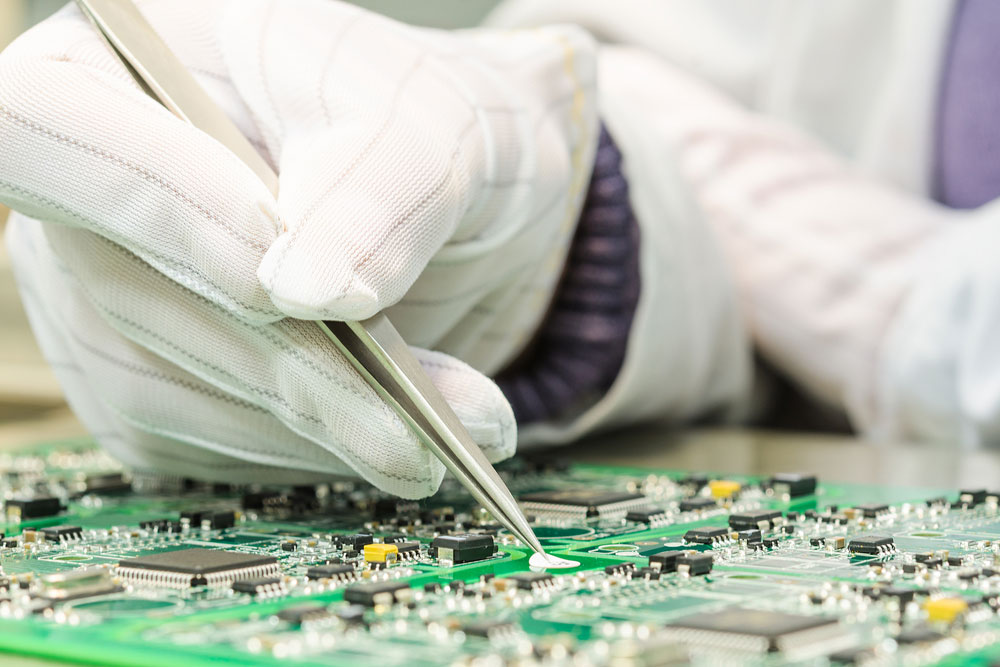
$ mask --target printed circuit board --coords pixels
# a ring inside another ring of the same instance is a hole
[[[804,471],[759,478],[575,465],[554,461],[515,460],[499,467],[548,550],[579,565],[561,570],[532,570],[528,551],[447,480],[438,495],[421,503],[394,499],[353,481],[294,488],[236,487],[133,474],[86,440],[37,446],[17,455],[0,455],[3,537],[0,541],[0,652],[103,665],[459,665],[878,664],[989,664],[1000,657],[1000,517],[997,494],[988,489],[938,490],[854,486],[827,482]]]

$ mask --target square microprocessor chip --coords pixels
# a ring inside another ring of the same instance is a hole
[[[835,618],[809,616],[740,608],[732,608],[716,612],[706,612],[685,617],[667,626],[664,631],[671,637],[688,644],[704,647],[761,654],[770,652],[794,650],[812,643],[826,640],[843,633]]]
[[[602,517],[625,514],[630,510],[642,508],[648,504],[645,498],[642,494],[609,490],[585,489],[568,489],[524,494],[520,498],[525,510],[534,514],[551,514],[583,518]]]
[[[277,576],[280,572],[277,559],[272,556],[202,548],[192,548],[174,551],[158,553],[120,561],[117,570],[119,575],[132,582],[180,588],[199,586],[230,586],[235,580]]]

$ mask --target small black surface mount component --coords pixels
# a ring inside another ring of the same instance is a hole
[[[730,514],[729,519],[729,526],[736,530],[761,529],[767,530],[772,526],[775,521],[782,518],[781,512],[777,510],[755,510],[757,511],[738,512]]]
[[[511,623],[492,619],[478,619],[462,625],[462,630],[466,636],[476,637],[490,639],[513,633],[516,627]]]
[[[638,523],[653,524],[666,519],[666,515],[663,510],[651,507],[644,507],[629,511],[625,517],[626,521]]]
[[[694,497],[681,500],[679,504],[679,510],[683,512],[692,511],[704,511],[712,509],[718,509],[718,504],[716,500],[705,497]]]
[[[428,550],[429,555],[441,561],[448,561],[454,564],[458,564],[484,560],[492,557],[496,552],[496,545],[493,537],[489,535],[467,534],[456,535],[438,536],[432,542]]]
[[[62,512],[62,505],[59,499],[54,497],[39,497],[35,498],[13,498],[6,501],[5,511],[8,521],[15,523],[24,520],[54,516]]]
[[[649,567],[657,570],[663,573],[675,572],[677,569],[677,563],[678,559],[684,552],[673,550],[668,550],[655,553],[649,556]]]
[[[327,579],[342,581],[354,579],[356,574],[354,566],[349,564],[326,564],[314,566],[307,568],[306,574],[307,578],[312,580]]]
[[[407,600],[410,593],[409,585],[405,582],[393,581],[357,584],[344,590],[344,601],[368,607],[374,607],[378,605],[389,605]]]
[[[707,648],[718,648],[750,654],[764,654],[780,651],[793,651],[812,642],[828,641],[845,633],[835,619],[819,616],[800,615],[770,611],[739,608],[729,608],[721,611],[700,613],[682,618],[669,624],[665,629],[669,636],[690,645]]]
[[[542,516],[579,519],[620,517],[626,515],[629,511],[642,508],[648,505],[648,501],[643,494],[601,489],[578,488],[523,494],[519,499],[526,513]]]
[[[779,495],[786,495],[789,497],[799,497],[814,494],[817,487],[817,480],[816,476],[791,473],[780,473],[773,476],[768,482],[768,486],[775,493]]]
[[[398,556],[400,560],[411,560],[419,558],[420,554],[420,543],[413,541],[398,541],[393,543],[397,546],[398,552]]]
[[[677,558],[677,571],[680,573],[685,573],[691,576],[697,576],[707,574],[712,570],[714,562],[713,556],[707,553],[691,552],[684,552]]]
[[[684,542],[692,544],[710,545],[722,543],[730,541],[729,531],[724,528],[698,528],[687,531],[683,537]]]
[[[78,540],[82,538],[82,528],[79,526],[59,525],[40,529],[41,533],[47,541],[56,542],[60,542]]]
[[[502,580],[512,582],[517,589],[526,590],[533,590],[552,586],[556,579],[550,574],[546,572],[536,572],[531,571],[514,574]]]
[[[230,586],[235,580],[277,576],[280,572],[277,560],[274,556],[203,548],[192,548],[153,554],[118,561],[117,574],[132,583],[177,588],[188,588],[198,586]]]
[[[304,624],[319,622],[330,619],[332,615],[328,609],[322,606],[314,604],[300,604],[280,610],[275,615],[279,620],[294,626],[298,627]]]
[[[232,589],[234,592],[247,594],[257,597],[271,597],[284,595],[288,592],[281,577],[263,577],[259,578],[237,580],[233,582]]]
[[[132,491],[131,481],[122,473],[113,473],[90,475],[86,476],[84,484],[85,492],[89,494],[106,495],[116,495],[128,493]]]
[[[608,565],[604,569],[605,574],[610,576],[617,575],[624,575],[633,571],[637,568],[633,562],[628,562],[626,563],[621,563]]]
[[[887,504],[877,503],[869,503],[856,506],[855,510],[861,513],[862,516],[866,518],[875,518],[889,513],[890,509]]]
[[[892,537],[876,535],[866,535],[857,537],[851,539],[847,546],[850,553],[869,555],[886,555],[894,552],[895,548],[894,541]]]
[[[987,495],[987,491],[984,489],[968,489],[960,491],[957,504],[968,507],[975,507],[985,502]]]

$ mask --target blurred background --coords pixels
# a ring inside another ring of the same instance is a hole
[[[5,249],[0,243],[0,444],[21,442],[82,434],[82,429],[65,406],[55,379],[45,364],[32,336],[18,298]],[[499,0],[357,0],[357,4],[408,22],[444,28],[467,27],[478,23]],[[4,47],[20,33],[65,5],[65,0],[0,0],[0,48]],[[4,225],[9,211],[0,206],[0,231]]]

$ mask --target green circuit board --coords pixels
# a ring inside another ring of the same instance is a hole
[[[294,488],[238,487],[132,474],[87,440],[34,446],[17,455],[0,455],[3,532],[0,548],[0,652],[100,665],[481,665],[854,664],[989,664],[1000,655],[1000,517],[997,494],[984,490],[892,488],[835,484],[802,471],[759,478],[567,464],[556,460],[515,460],[499,467],[549,552],[579,564],[565,569],[531,569],[528,551],[447,479],[438,495],[420,503],[394,499],[353,481]]]

